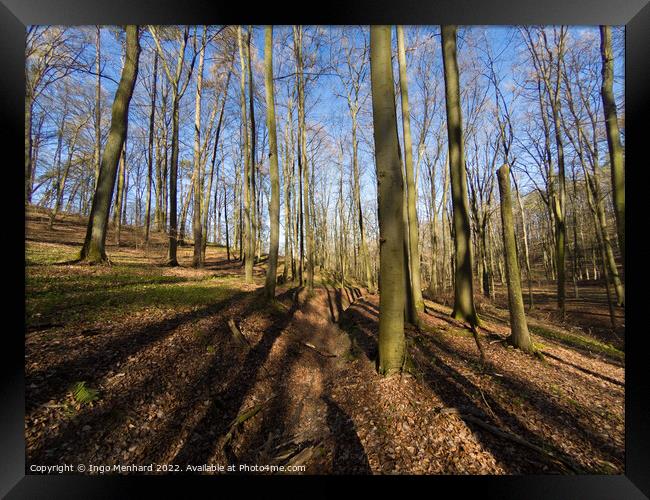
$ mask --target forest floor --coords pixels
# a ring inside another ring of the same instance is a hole
[[[83,240],[86,222],[81,217],[62,215],[49,230],[46,214],[29,208],[26,220],[26,334],[25,343],[27,472],[31,464],[162,464],[164,471],[188,472],[187,465],[305,465],[307,474],[347,473],[400,474],[620,474],[624,472],[624,317],[620,310],[620,330],[611,333],[604,295],[596,285],[582,284],[579,300],[568,300],[567,317],[560,322],[550,297],[552,286],[537,286],[529,323],[533,340],[542,357],[532,356],[508,347],[502,339],[509,333],[504,291],[501,287],[495,300],[480,299],[478,305],[483,324],[479,334],[487,360],[481,364],[472,334],[464,325],[450,318],[449,295],[427,301],[421,330],[407,329],[408,360],[405,374],[382,379],[376,372],[379,297],[355,286],[341,288],[322,276],[312,294],[289,283],[278,287],[276,301],[266,306],[261,297],[265,269],[256,265],[254,285],[244,285],[239,261],[227,262],[224,248],[209,245],[204,269],[190,268],[192,247],[179,248],[180,268],[164,267],[165,239],[154,232],[149,247],[143,248],[141,230],[122,228],[122,246],[115,246],[112,230],[107,239],[112,266],[72,264]]]

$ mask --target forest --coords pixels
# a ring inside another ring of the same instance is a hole
[[[85,464],[73,474],[244,473],[315,474],[623,474],[625,454],[625,121],[624,28],[615,26],[213,26],[28,26],[25,36],[25,404],[26,474],[67,463]]]

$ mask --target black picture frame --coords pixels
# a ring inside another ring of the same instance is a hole
[[[647,0],[617,2],[610,0],[504,0],[479,2],[470,0],[414,1],[330,1],[311,11],[306,3],[297,2],[293,5],[209,2],[205,0],[149,0],[137,2],[122,0],[103,2],[96,0],[0,0],[0,88],[2,135],[7,141],[3,165],[9,188],[3,192],[5,249],[3,276],[11,275],[4,285],[6,307],[1,339],[0,420],[0,496],[10,498],[109,498],[131,496],[135,488],[152,495],[159,489],[167,496],[189,496],[197,483],[210,489],[213,494],[224,494],[223,486],[235,486],[245,498],[244,487],[250,484],[251,477],[177,477],[110,476],[94,477],[65,475],[45,476],[25,474],[24,407],[24,292],[24,271],[14,264],[24,259],[24,193],[21,187],[24,123],[24,56],[25,26],[33,24],[251,24],[457,24],[492,25],[515,24],[626,25],[626,75],[625,86],[628,213],[626,224],[631,229],[643,218],[641,173],[649,167],[643,144],[648,140],[643,126],[650,115],[650,5]],[[489,476],[361,477],[362,485],[376,488],[384,494],[414,494],[412,480],[425,489],[421,494],[438,494],[449,488],[454,497],[468,495],[492,498],[618,499],[650,497],[650,385],[646,376],[647,355],[642,343],[648,332],[643,326],[643,275],[641,231],[628,231],[627,261],[635,271],[627,275],[626,325],[631,334],[626,337],[625,436],[625,475],[608,476]],[[316,489],[313,477],[295,476],[281,478],[260,476],[254,478],[259,486],[283,485],[293,495],[305,496],[346,493],[334,477],[323,478]],[[183,482],[192,480],[192,488]]]

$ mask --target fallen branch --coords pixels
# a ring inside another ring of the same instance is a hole
[[[550,451],[546,450],[541,447],[527,441],[519,435],[505,431],[485,422],[476,416],[471,414],[466,408],[461,409],[453,408],[443,408],[438,411],[442,414],[453,414],[458,416],[467,422],[471,422],[488,431],[498,436],[533,450],[558,462],[567,467],[575,473],[586,473],[578,464],[567,458],[560,457]],[[471,413],[477,413],[472,411]]]
[[[305,448],[291,458],[289,460],[286,465],[289,466],[295,466],[304,465],[308,460],[312,458],[320,442],[317,443]]]
[[[233,319],[228,319],[228,325],[231,331],[232,337],[242,345],[248,345],[250,348],[250,344],[246,338],[237,327]]]
[[[231,440],[234,435],[234,433],[239,426],[256,415],[264,408],[268,405],[270,401],[276,397],[275,395],[269,398],[265,401],[246,410],[237,416],[231,423],[229,427],[229,430],[224,439],[222,443],[222,448],[226,446]]]
[[[487,401],[483,392],[479,386],[478,389],[480,393],[483,400],[483,401],[490,412],[491,416],[496,420],[498,419],[490,406]]]
[[[306,342],[299,341],[301,342],[299,343],[313,350],[323,357],[329,357],[327,358],[337,357],[337,355],[323,352],[316,348],[313,344]]]
[[[573,363],[569,362],[562,358],[547,351],[537,351],[545,356],[549,357],[558,361],[566,364],[578,370],[593,376],[600,378],[613,384],[618,385],[624,387],[624,383],[620,381],[610,377],[591,370],[577,365]]]
[[[307,429],[303,431],[293,435],[289,438],[273,447],[272,450],[279,450],[282,448],[292,445],[298,445],[297,441],[299,437],[302,437],[308,434],[312,429]]]

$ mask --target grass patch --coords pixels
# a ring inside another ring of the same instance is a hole
[[[625,353],[611,345],[599,341],[590,337],[586,336],[548,328],[537,325],[534,326],[529,324],[529,329],[532,333],[570,346],[580,348],[589,351],[594,351],[617,360],[624,361],[625,357]]]
[[[33,297],[28,296],[26,303],[26,321],[28,326],[50,321],[64,323],[77,320],[99,320],[108,316],[112,317],[117,313],[126,314],[151,307],[172,307],[176,308],[208,306],[225,299],[234,294],[236,290],[228,287],[197,284],[180,285],[176,284],[150,284],[146,285],[135,285],[122,288],[102,289],[62,295],[54,293]]]
[[[25,264],[28,266],[48,265],[57,263],[70,261],[78,258],[81,247],[73,247],[61,245],[50,245],[26,243],[25,252]]]
[[[36,296],[52,294],[74,294],[85,291],[91,292],[100,288],[105,290],[113,288],[123,287],[185,282],[189,279],[175,276],[163,276],[161,270],[147,269],[147,272],[137,271],[132,268],[120,266],[109,267],[107,273],[87,274],[71,274],[55,276],[44,274],[29,273],[26,277],[26,291],[28,296]]]
[[[55,270],[47,266],[28,269],[26,277],[26,301],[25,318],[28,327],[48,323],[65,323],[79,321],[96,321],[118,317],[149,308],[192,308],[208,306],[224,300],[238,291],[234,284],[203,278],[191,280],[183,277],[163,275],[163,269],[155,266],[138,267],[117,265],[94,270],[84,267],[63,267]]]

